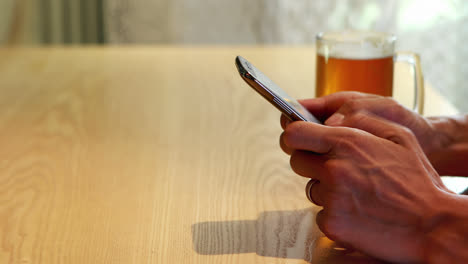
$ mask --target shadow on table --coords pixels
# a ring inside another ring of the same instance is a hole
[[[355,252],[350,252],[339,247],[335,243],[324,237],[315,223],[315,218],[318,208],[310,208],[296,211],[272,211],[264,212],[255,220],[247,220],[197,223],[192,225],[192,238],[194,249],[198,254],[207,255],[216,255],[250,253],[255,253],[261,256],[291,259],[302,259],[314,264],[323,263],[384,263]]]

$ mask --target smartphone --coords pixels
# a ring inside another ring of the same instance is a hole
[[[315,117],[296,100],[291,97],[259,70],[246,60],[240,56],[237,56],[235,62],[237,68],[241,76],[247,83],[250,86],[278,109],[292,121],[305,121],[323,124]]]

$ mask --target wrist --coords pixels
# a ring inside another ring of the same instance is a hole
[[[468,246],[468,213],[466,209],[468,205],[468,197],[449,193],[441,192],[441,196],[437,204],[439,208],[429,222],[427,231],[425,229],[423,248],[423,256],[424,263],[468,263],[468,253],[465,251]]]
[[[445,117],[431,117],[427,119],[430,127],[430,135],[428,135],[429,144],[425,144],[429,147],[424,149],[427,156],[436,170],[441,175],[461,175],[457,168],[460,165],[459,160],[464,160],[468,155],[468,128],[468,115],[459,115],[461,116]],[[462,173],[466,173],[466,171],[462,171]]]
[[[427,119],[430,125],[431,129],[431,136],[430,153],[434,152],[438,152],[443,149],[448,147],[457,141],[459,137],[459,132],[461,124],[456,117],[430,117]]]

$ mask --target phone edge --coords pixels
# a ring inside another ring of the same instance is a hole
[[[298,112],[293,108],[286,104],[282,98],[277,96],[267,87],[263,84],[256,78],[249,73],[247,69],[246,70],[240,60],[241,56],[237,56],[235,62],[237,68],[240,75],[248,85],[252,88],[263,97],[271,104],[274,106],[284,114],[292,121],[304,121],[308,122],[307,119]],[[260,89],[256,86],[259,86],[263,89]]]

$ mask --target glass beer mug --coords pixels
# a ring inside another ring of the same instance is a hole
[[[390,34],[377,32],[365,31],[346,31],[344,32],[323,33],[317,34],[316,78],[316,97],[327,95],[339,91],[356,91],[375,94],[383,96],[394,96],[394,90],[393,84],[394,62],[406,62],[413,68],[414,82],[414,95],[413,110],[417,111],[422,115],[424,100],[424,85],[419,56],[413,53],[395,53],[396,36]]]

